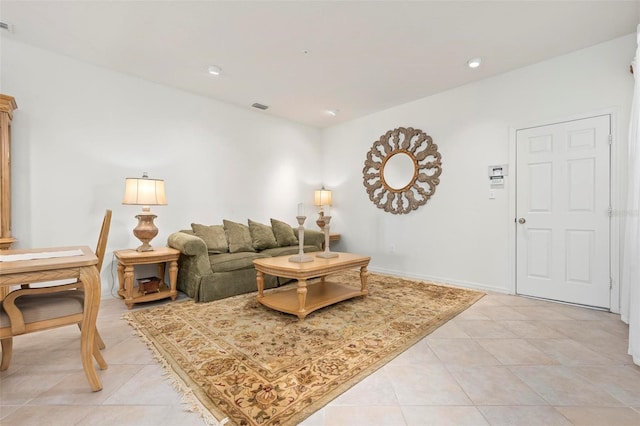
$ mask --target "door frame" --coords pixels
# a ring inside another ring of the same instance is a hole
[[[508,188],[509,211],[508,220],[508,238],[510,251],[509,260],[509,290],[510,294],[516,294],[516,284],[517,280],[516,271],[516,223],[517,213],[516,209],[517,171],[516,148],[516,132],[519,130],[590,118],[595,116],[610,115],[611,119],[611,130],[612,140],[610,152],[610,202],[612,209],[612,214],[610,224],[610,239],[609,254],[610,272],[612,280],[610,292],[610,311],[614,313],[620,313],[620,208],[622,199],[620,170],[621,160],[624,156],[626,144],[621,137],[624,133],[619,130],[619,108],[613,107],[605,109],[558,118],[551,118],[522,124],[509,127],[509,144],[508,148],[510,176]]]

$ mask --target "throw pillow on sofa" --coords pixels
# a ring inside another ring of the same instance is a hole
[[[257,250],[261,250],[278,247],[278,243],[271,227],[267,225],[256,222],[249,219],[248,224],[253,246]]]
[[[243,224],[226,220],[223,220],[223,224],[229,245],[229,253],[248,252],[255,252],[253,245],[252,240],[248,226]]]
[[[283,247],[297,245],[298,243],[298,239],[295,232],[291,226],[286,223],[272,218],[270,219],[272,226],[273,232],[277,241],[279,246]]]
[[[229,249],[226,234],[222,225],[214,225],[210,226],[193,223],[191,225],[194,234],[204,240],[204,241],[210,254],[228,253]]]

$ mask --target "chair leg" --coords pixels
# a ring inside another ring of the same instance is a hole
[[[106,346],[97,329],[96,328],[95,337],[95,341],[98,348],[102,350],[103,348],[104,350]]]
[[[106,346],[99,333],[97,329],[96,328],[95,337],[95,341],[98,348],[102,350],[103,348],[104,350]],[[81,329],[81,325],[79,322],[78,325],[79,329]]]
[[[8,369],[11,360],[12,354],[12,349],[13,337],[8,338],[2,339],[1,338],[0,343],[2,351],[2,357],[0,365],[0,371],[4,371]]]
[[[108,366],[103,357],[102,354],[99,349],[97,344],[94,344],[93,355],[98,365],[101,370],[104,370],[108,368]]]
[[[97,329],[96,330],[94,340],[93,356],[98,364],[99,368],[102,370],[109,368],[103,357],[100,351],[106,347]],[[81,330],[81,323],[77,323],[80,330]]]

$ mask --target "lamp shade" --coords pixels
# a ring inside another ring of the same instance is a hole
[[[331,190],[327,190],[323,188],[322,189],[316,190],[314,199],[315,197],[314,205],[317,206],[331,205],[332,204],[331,200],[332,196],[332,194]]]
[[[149,179],[145,173],[142,178],[126,178],[125,185],[125,191],[124,198],[122,202],[124,204],[149,206],[152,205],[167,205],[166,201],[164,180],[160,179]]]

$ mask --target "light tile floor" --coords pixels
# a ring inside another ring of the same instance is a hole
[[[614,314],[515,296],[490,294],[304,421],[305,426],[332,425],[640,425],[640,370],[626,354],[628,327]],[[98,325],[107,347],[102,353],[110,368],[99,372],[104,386],[102,391],[94,393],[89,390],[79,359],[79,330],[73,326],[14,338],[14,358],[9,370],[0,373],[0,421],[1,425],[201,425],[205,422],[195,413],[184,411],[187,407],[145,345],[120,316],[127,310],[122,300],[109,297],[102,301]]]

